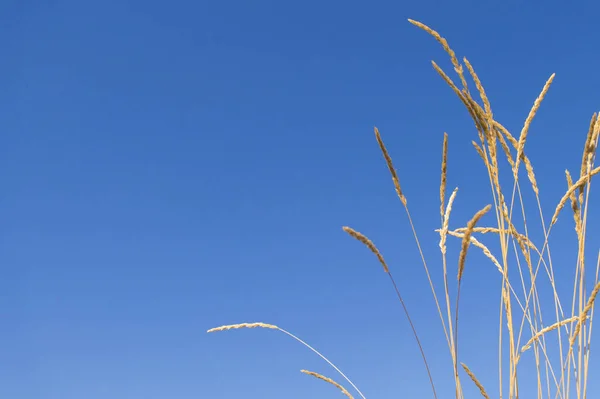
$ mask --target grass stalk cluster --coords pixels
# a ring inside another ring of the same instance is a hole
[[[519,376],[535,380],[538,398],[587,398],[590,353],[595,301],[600,290],[600,255],[591,261],[592,273],[588,272],[590,261],[585,258],[591,178],[600,172],[594,161],[600,133],[600,115],[593,114],[585,139],[580,168],[575,176],[566,170],[566,192],[558,202],[548,223],[541,206],[540,193],[532,164],[526,153],[527,138],[533,121],[554,80],[554,74],[547,79],[533,105],[518,135],[514,135],[494,118],[491,105],[482,84],[471,63],[465,57],[461,62],[446,40],[438,33],[420,22],[409,20],[412,24],[426,32],[439,42],[452,63],[457,82],[433,61],[433,67],[461,101],[473,121],[478,137],[472,143],[487,171],[491,196],[490,204],[483,204],[464,227],[450,228],[450,215],[459,190],[455,188],[447,200],[448,134],[443,136],[440,188],[440,228],[435,231],[439,233],[440,267],[434,270],[425,258],[408,204],[408,200],[400,185],[400,179],[379,131],[375,127],[375,137],[391,176],[395,191],[408,216],[408,223],[415,240],[431,290],[451,360],[456,399],[464,399],[463,380],[466,376],[485,399],[492,397],[514,399],[519,398]],[[498,384],[491,396],[491,387],[484,387],[477,377],[477,373],[459,360],[459,315],[461,282],[467,270],[466,266],[467,254],[471,246],[483,253],[498,271],[501,283],[499,295],[500,307],[498,331]],[[558,293],[549,241],[550,234],[568,203],[572,212],[577,240],[575,274],[571,298],[561,298]],[[430,381],[433,398],[438,396],[425,352],[409,311],[388,265],[379,249],[367,236],[350,227],[342,227],[345,232],[368,248],[375,256],[388,276],[410,325]],[[244,323],[212,328],[208,333],[241,328],[266,328],[282,332],[304,345],[326,361],[362,399],[366,399],[356,385],[327,358],[296,336],[274,325],[262,323]],[[527,228],[531,215],[526,209],[523,192],[531,188],[536,200],[536,208],[533,214],[539,220],[544,238],[535,245]],[[460,238],[460,250],[456,265],[456,293],[450,290],[451,267],[455,264],[447,256],[448,237]],[[500,178],[501,156],[510,164],[513,185],[505,192]],[[328,383],[350,399],[354,397],[345,387],[332,379],[311,371],[301,370],[306,374]],[[499,250],[494,254],[480,239],[484,234],[497,237]],[[552,301],[541,301],[540,284],[549,284]],[[519,367],[523,356],[533,356],[534,370]],[[435,287],[431,274],[439,270],[444,287]],[[482,221],[494,218],[496,226],[481,226]],[[525,167],[526,183],[520,180],[520,166]],[[474,89],[469,88],[468,80],[472,81]]]

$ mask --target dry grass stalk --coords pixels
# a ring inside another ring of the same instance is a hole
[[[407,204],[407,200],[402,192],[397,174],[385,145],[377,128],[374,128],[376,138],[392,177],[397,194],[401,201],[406,211],[413,233],[414,237],[422,259],[424,268],[440,315],[441,317],[441,311],[433,283],[423,253]],[[380,253],[371,241],[359,233],[345,226],[344,230],[354,237],[368,246],[371,251],[375,253],[390,278],[399,299],[412,329],[417,343],[419,347],[428,374],[434,397],[437,398],[437,396],[433,380],[420,340],[394,279]],[[447,336],[445,324],[442,317],[442,323]]]
[[[206,332],[214,332],[244,328],[260,328],[275,329],[290,337],[310,350],[326,362],[344,378],[356,391],[363,399],[367,399],[366,398],[359,389],[340,369],[321,353],[313,347],[292,333],[274,325],[258,322],[252,323],[243,323],[228,325],[210,329]]]
[[[463,363],[461,363],[461,365],[465,371],[478,388],[483,397],[487,399],[490,399],[489,396],[483,386],[469,368]]]
[[[491,205],[488,205],[482,209],[475,214],[472,219],[468,222],[466,230],[462,241],[460,255],[459,253],[458,272],[457,277],[459,281],[462,279],[466,257],[467,252],[470,241],[471,236],[477,222],[491,209]]]
[[[345,226],[344,225],[343,230],[351,236],[361,242],[371,250],[377,257],[383,268],[386,273],[389,273],[389,269],[383,257],[380,252],[371,240],[359,232],[349,227]]]
[[[350,399],[354,399],[352,395],[341,385],[330,378],[324,376],[318,373],[306,370],[301,370],[302,373],[309,375],[326,382],[336,387],[346,396]]]
[[[460,381],[458,378],[458,369],[457,365],[458,359],[458,337],[459,311],[459,307],[461,288],[462,277],[464,270],[466,255],[471,239],[470,241],[473,229],[478,221],[491,209],[491,205],[487,205],[486,207],[476,213],[473,218],[469,221],[462,241],[461,250],[459,257],[458,270],[457,277],[458,283],[455,310],[455,326],[454,357],[453,355],[455,378],[456,379],[457,399],[459,399],[462,395],[462,389],[460,385]]]
[[[437,396],[427,360],[415,327],[402,297],[395,281],[383,257],[380,252],[371,240],[370,240],[365,236],[349,227],[345,226],[343,230],[369,248],[377,257],[386,272],[390,278],[399,300],[410,325],[419,348],[429,377],[435,399]]]

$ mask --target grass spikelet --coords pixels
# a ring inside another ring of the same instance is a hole
[[[248,328],[257,328],[276,329],[280,329],[277,326],[270,324],[259,322],[254,322],[252,323],[243,323],[227,325],[209,329],[207,332],[208,333],[223,331],[235,329]]]
[[[380,135],[379,130],[376,128],[374,129],[377,141],[382,152],[389,170],[392,176],[393,181],[395,188],[397,194],[404,206],[407,206],[407,201],[401,189],[398,176],[396,171],[393,165],[392,160],[386,148]]]
[[[491,205],[488,205],[482,209],[475,214],[472,219],[468,222],[467,226],[462,242],[460,254],[459,253],[458,272],[457,277],[459,281],[462,279],[468,247],[470,243],[470,239],[474,228],[477,222],[491,209]]]
[[[514,175],[515,173],[515,180],[517,179],[518,173],[519,162],[523,152],[530,126],[540,106],[548,91],[550,86],[554,79],[555,75],[556,74],[552,74],[545,84],[540,95],[536,99],[533,106],[530,111],[527,117],[523,127],[520,134],[518,142],[517,152]]]
[[[352,395],[341,385],[330,378],[324,376],[318,373],[306,370],[301,370],[302,373],[312,376],[318,379],[326,382],[336,387],[346,396],[350,399],[354,399]]]
[[[442,158],[441,175],[440,192],[440,215],[443,222],[444,218],[444,214],[445,194],[447,183],[447,153],[448,137],[447,133],[444,133],[443,145]]]
[[[507,143],[506,140],[501,132],[497,129],[495,129],[497,138],[500,142],[502,148],[509,163],[512,169],[515,166],[513,158]]]
[[[486,234],[489,233],[500,234],[509,233],[514,236],[517,240],[521,241],[527,246],[533,249],[537,249],[534,243],[526,236],[515,231],[509,230],[502,230],[498,228],[494,227],[475,227],[473,230],[474,233]],[[466,228],[459,228],[454,230],[455,232],[462,233],[466,232]]]
[[[490,103],[482,84],[479,78],[474,69],[466,57],[463,60],[474,82],[479,93],[485,108],[486,115],[489,120],[493,120],[493,116]]]
[[[481,146],[474,141],[472,141],[472,144],[483,161],[487,164],[487,160],[486,159],[485,154]]]
[[[455,188],[449,199],[445,212],[443,216],[443,221],[442,228],[443,229],[439,230],[440,234],[440,241],[439,246],[442,254],[446,254],[446,243],[449,226],[449,219],[452,208],[458,189],[459,188]]]
[[[521,157],[526,168],[527,175],[533,190],[537,197],[538,194],[539,196],[539,190],[535,176],[532,164],[528,158],[527,158],[523,153]]]
[[[464,93],[458,87],[454,82],[445,72],[441,67],[439,67],[435,61],[431,61],[433,67],[436,71],[442,78],[447,84],[455,93],[463,103],[468,109],[469,105],[468,101],[466,98]]]
[[[518,148],[518,141],[502,124],[495,120],[493,120],[493,126],[506,137],[507,140],[512,144],[515,149]]]
[[[523,152],[521,155],[521,160],[525,165],[527,173],[528,178],[533,189],[536,195],[539,195],[539,188],[535,176],[534,170],[531,162],[527,156]],[[519,146],[519,143],[506,128],[497,121],[493,121],[494,127],[502,134],[498,137],[505,137],[513,146],[516,150]],[[514,163],[510,158],[508,154],[507,157],[509,162],[514,169],[516,165]],[[499,140],[502,142],[502,139]],[[507,151],[505,148],[505,152]]]
[[[579,319],[578,315],[570,318],[562,320],[549,326],[544,328],[531,337],[529,341],[521,348],[521,353],[527,351],[535,341],[539,340],[542,336],[563,326],[574,322]]]
[[[485,138],[489,131],[488,120],[483,109],[481,107],[470,95],[467,91],[463,90],[462,93],[465,99],[464,105],[465,104],[473,121],[474,121],[476,127],[480,142],[483,145],[485,142]]]
[[[566,203],[570,198],[573,193],[581,187],[584,187],[590,178],[600,172],[600,166],[591,170],[590,173],[583,176],[569,188],[559,202],[554,213],[551,221],[551,225],[554,225],[556,222],[559,214],[564,207]]]
[[[344,225],[343,230],[348,234],[364,244],[366,246],[376,255],[383,268],[386,273],[389,273],[389,269],[383,257],[380,252],[371,240],[359,232],[349,227],[345,226]]]
[[[600,124],[600,114],[594,113],[590,122],[590,123],[582,156],[581,169],[580,173],[580,177],[584,176],[586,172],[588,161],[588,155],[594,151],[592,147],[593,138],[595,130],[596,130],[596,126]]]
[[[490,399],[488,395],[483,386],[476,377],[467,366],[463,363],[461,363],[461,365],[465,371],[478,388],[483,397],[487,399]]]
[[[503,273],[502,268],[499,262],[485,245],[476,239],[475,237],[471,236],[470,239],[470,244],[481,249],[486,257],[488,257],[496,267],[500,273]],[[458,238],[464,239],[465,233],[458,231],[462,229],[458,229],[453,231],[448,231],[447,234]],[[475,232],[475,229],[472,231]],[[440,230],[435,230],[438,231]]]
[[[588,300],[582,312],[578,318],[578,321],[575,328],[573,333],[570,339],[570,346],[572,347],[576,338],[579,334],[581,330],[582,325],[588,317],[588,314],[592,308],[596,299],[597,295],[600,290],[600,283],[597,283],[592,291]]]
[[[444,50],[450,57],[452,63],[456,72],[459,76],[464,89],[467,89],[467,83],[464,74],[463,67],[459,62],[454,52],[450,47],[446,39],[442,37],[439,33],[422,23],[411,19],[407,19],[410,23],[420,28],[435,38],[442,46]]]
[[[581,219],[580,208],[578,200],[574,191],[570,196],[571,202],[571,207],[574,213],[575,227],[576,232],[579,237],[581,233],[581,223],[582,223]],[[572,178],[568,170],[565,170],[566,178],[569,189],[573,184]]]

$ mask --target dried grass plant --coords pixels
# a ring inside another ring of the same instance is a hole
[[[408,20],[438,40],[449,57],[460,83],[458,84],[433,61],[433,67],[465,106],[474,123],[478,139],[473,144],[487,171],[491,190],[491,202],[476,213],[465,227],[450,229],[450,217],[457,194],[456,188],[446,202],[446,189],[448,168],[448,135],[444,133],[440,188],[440,210],[441,228],[436,231],[440,234],[441,273],[444,283],[441,297],[432,281],[429,265],[425,258],[399,177],[379,131],[375,128],[375,137],[391,176],[395,191],[406,212],[438,312],[452,362],[456,399],[464,399],[460,366],[484,398],[490,398],[491,389],[482,385],[473,371],[459,361],[458,336],[460,285],[464,273],[469,273],[465,267],[467,251],[471,244],[481,250],[499,272],[502,283],[500,294],[501,307],[498,334],[499,356],[497,398],[519,398],[519,375],[523,373],[519,367],[520,360],[531,352],[536,370],[527,369],[526,378],[536,378],[538,398],[586,398],[589,375],[590,348],[594,313],[594,302],[600,289],[599,275],[600,257],[593,263],[594,273],[587,273],[589,261],[585,258],[589,201],[592,177],[600,172],[600,168],[594,164],[600,133],[600,115],[593,114],[586,134],[579,175],[574,177],[566,171],[567,189],[563,197],[559,199],[548,224],[541,206],[540,193],[532,164],[526,153],[527,137],[536,114],[551,86],[554,74],[547,80],[535,101],[517,137],[494,119],[491,105],[480,80],[470,62],[465,57],[461,63],[447,41],[438,33],[420,22]],[[549,242],[550,233],[568,202],[572,211],[577,241],[575,275],[570,306],[558,294]],[[389,267],[380,251],[370,239],[350,227],[343,227],[344,231],[367,247],[376,257],[388,276],[411,326],[430,380],[433,398],[438,397],[421,342]],[[525,164],[527,179],[537,202],[535,214],[539,218],[544,235],[543,241],[534,244],[528,234],[526,213],[519,168]],[[261,323],[242,323],[214,328],[207,332],[244,328],[266,328],[283,332],[309,348],[336,370],[361,397],[366,398],[352,381],[324,356],[299,338],[277,326]],[[460,254],[456,263],[457,283],[456,301],[452,312],[449,278],[452,261],[448,262],[446,251],[448,237],[461,238]],[[512,170],[513,186],[510,191],[505,191],[500,182],[499,155],[504,155]],[[499,241],[499,253],[494,254],[474,236],[495,235]],[[353,397],[342,385],[320,374],[303,370],[307,374],[333,385],[348,397]],[[541,303],[538,285],[548,283],[554,300],[550,303]],[[492,208],[496,219],[496,227],[476,226]],[[480,99],[475,99],[468,86],[466,70]],[[548,356],[550,350],[559,356]],[[588,295],[589,286],[594,287]]]

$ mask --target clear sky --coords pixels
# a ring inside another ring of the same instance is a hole
[[[526,152],[534,162],[548,218],[565,189],[564,168],[577,169],[590,116],[600,108],[598,7],[556,2],[459,2],[252,1],[4,0],[0,6],[0,174],[2,183],[0,261],[0,397],[23,399],[228,398],[341,398],[335,389],[298,372],[304,367],[341,380],[323,361],[281,333],[251,330],[206,335],[207,328],[235,322],[262,321],[281,325],[317,347],[349,375],[368,398],[432,397],[414,340],[385,274],[369,252],[340,229],[347,224],[371,236],[388,260],[423,340],[441,398],[453,397],[449,356],[410,229],[373,136],[373,126],[379,127],[394,159],[436,281],[440,270],[435,229],[439,224],[439,165],[443,131],[449,134],[449,190],[459,185],[453,225],[459,227],[491,200],[485,171],[470,143],[477,135],[464,107],[430,66],[432,58],[451,73],[447,56],[432,38],[406,21],[408,17],[427,23],[447,37],[459,56],[468,56],[486,87],[498,120],[517,132],[547,78],[556,71],[556,80],[532,127]],[[461,359],[477,373],[490,392],[497,393],[498,273],[474,250],[468,260],[463,289]],[[568,291],[574,266],[572,218],[566,214],[557,228],[569,250],[553,250],[560,280]]]

